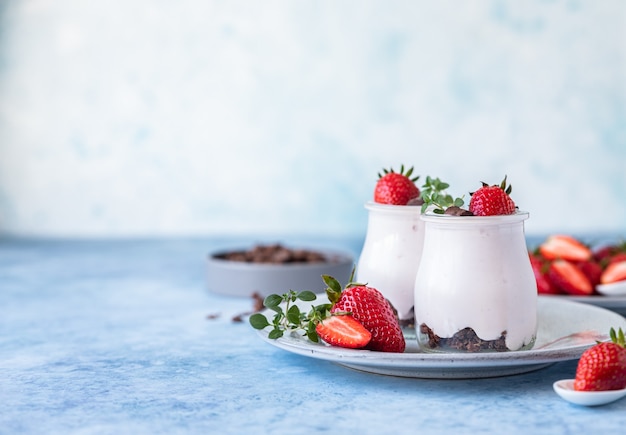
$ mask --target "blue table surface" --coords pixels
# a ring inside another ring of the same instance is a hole
[[[252,310],[252,299],[232,298],[209,293],[205,286],[205,258],[209,251],[235,246],[251,245],[259,240],[205,239],[116,240],[42,240],[0,238],[0,433],[92,434],[219,433],[301,434],[322,432],[337,433],[533,433],[538,434],[623,433],[626,422],[626,399],[604,406],[589,408],[568,404],[551,390],[554,380],[574,377],[576,361],[561,362],[527,374],[488,379],[440,380],[398,378],[354,371],[332,363],[292,354],[263,342],[247,322],[235,322],[234,316]],[[349,250],[357,257],[362,241],[318,238],[289,238],[281,242]]]

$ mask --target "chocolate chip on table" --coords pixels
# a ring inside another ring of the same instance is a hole
[[[232,321],[238,323],[243,322],[244,317],[250,316],[252,314],[260,312],[264,309],[264,304],[263,306],[264,299],[259,293],[255,292],[251,295],[253,302],[253,307],[252,311],[244,312],[233,316]]]

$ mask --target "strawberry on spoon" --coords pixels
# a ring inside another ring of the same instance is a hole
[[[616,332],[612,327],[610,333],[611,341],[599,343],[589,348],[581,355],[577,367],[575,379],[565,379],[554,382],[553,387],[554,391],[565,400],[578,405],[591,406],[597,406],[607,404],[620,399],[626,395],[626,353],[624,333],[621,328]]]
[[[577,367],[574,385],[574,389],[578,391],[595,391],[618,390],[626,388],[626,353],[624,333],[620,327],[618,332],[611,328],[610,333],[611,341],[599,343],[588,349],[582,354]]]

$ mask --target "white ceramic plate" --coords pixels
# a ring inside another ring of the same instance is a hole
[[[557,381],[553,384],[553,388],[558,395],[569,402],[579,405],[588,406],[598,406],[608,404],[620,399],[626,395],[626,389],[603,391],[578,391],[574,390],[574,379],[565,379],[563,380]]]
[[[419,351],[414,330],[405,330],[407,349],[403,354],[338,348],[312,342],[295,334],[275,340],[268,338],[268,329],[257,332],[265,341],[284,350],[307,357],[325,360],[353,369],[377,374],[416,378],[481,378],[511,375],[524,373],[539,369],[560,361],[578,359],[583,352],[597,341],[607,339],[610,327],[626,329],[626,319],[611,311],[590,305],[568,301],[558,298],[540,296],[538,300],[538,331],[535,345],[532,350],[494,353],[427,353]]]
[[[622,296],[622,297],[626,296],[626,281],[620,281],[615,283],[607,284],[600,284],[596,286],[596,290],[603,295],[608,296]]]
[[[626,296],[611,296],[605,295],[583,296],[563,296],[559,295],[551,296],[541,296],[544,297],[551,297],[569,301],[585,303],[610,310],[622,315],[622,316],[626,316]]]

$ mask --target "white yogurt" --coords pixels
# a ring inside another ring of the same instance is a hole
[[[448,338],[466,327],[472,328],[481,340],[496,340],[506,331],[506,347],[510,350],[518,350],[532,346],[537,331],[537,296],[536,283],[530,264],[524,233],[523,221],[528,218],[528,213],[519,212],[513,215],[481,217],[475,216],[446,216],[426,214],[422,218],[426,224],[422,257],[415,281],[415,312],[416,328],[425,323],[438,337]],[[420,344],[424,349],[426,337],[420,336]]]
[[[424,222],[420,219],[421,211],[421,206],[408,206],[388,205],[369,202],[364,205],[368,211],[368,226],[363,248],[357,266],[356,280],[361,283],[365,283],[379,290],[391,303],[397,311],[401,320],[413,318],[414,290],[415,278],[419,264],[422,250],[424,233]]]

